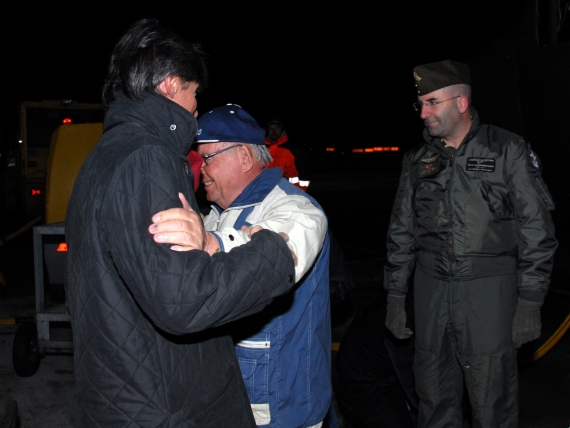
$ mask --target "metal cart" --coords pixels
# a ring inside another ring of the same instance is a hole
[[[21,377],[29,377],[37,372],[42,358],[48,353],[72,353],[73,351],[70,319],[67,313],[63,292],[63,277],[67,252],[57,252],[57,247],[64,241],[65,235],[64,222],[35,226],[33,230],[35,289],[36,323],[22,323],[15,334],[13,348],[13,364],[15,372]],[[55,286],[61,288],[61,299],[46,300],[46,288],[52,287],[52,294]]]

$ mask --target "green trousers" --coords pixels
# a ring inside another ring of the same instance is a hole
[[[419,428],[461,427],[463,418],[461,404],[464,388],[468,392],[473,420],[471,427],[516,428],[518,416],[518,385],[517,352],[512,341],[512,323],[517,301],[517,274],[487,277],[466,281],[442,281],[416,268],[414,280],[414,296],[416,351],[414,362],[414,373],[419,401]]]

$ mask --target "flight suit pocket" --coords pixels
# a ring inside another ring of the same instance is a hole
[[[542,176],[535,176],[534,179],[531,179],[531,183],[538,196],[538,198],[541,208],[546,211],[547,210],[551,211],[555,209],[555,205],[552,197],[549,191],[541,177]]]
[[[481,185],[481,194],[483,199],[487,204],[489,211],[491,212],[495,219],[502,221],[514,219],[514,214],[512,206],[509,199],[508,194],[495,192],[490,184],[484,181]]]

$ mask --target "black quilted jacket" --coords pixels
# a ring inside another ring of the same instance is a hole
[[[221,325],[261,310],[275,297],[288,291],[294,284],[294,266],[287,244],[277,235],[265,229],[255,234],[251,242],[228,253],[218,253],[211,257],[204,251],[176,252],[155,243],[148,231],[152,215],[161,210],[181,206],[177,194],[181,190],[196,210],[191,171],[185,156],[195,135],[197,123],[190,113],[165,97],[151,93],[145,101],[132,101],[122,98],[112,104],[105,120],[105,133],[80,170],[68,206],[66,222],[66,239],[69,247],[66,277],[66,299],[73,329],[76,398],[75,427],[244,427],[255,426],[230,337]]]

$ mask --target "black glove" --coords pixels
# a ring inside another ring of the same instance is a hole
[[[536,339],[540,337],[541,327],[540,310],[542,306],[542,303],[525,300],[519,298],[513,321],[512,335],[515,348],[520,348],[521,345],[525,343]]]
[[[387,294],[387,305],[386,326],[397,339],[407,339],[413,334],[412,330],[406,327],[405,296],[398,296]]]

